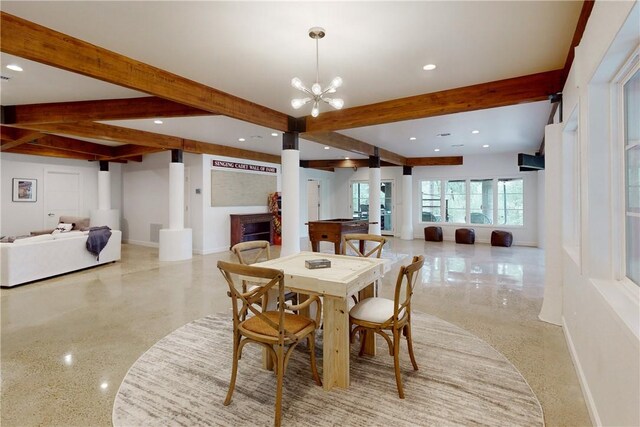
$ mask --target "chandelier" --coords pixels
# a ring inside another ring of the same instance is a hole
[[[331,82],[328,87],[323,90],[319,82],[318,40],[325,36],[325,30],[320,27],[314,27],[309,30],[309,36],[316,41],[316,80],[309,90],[298,77],[294,77],[291,81],[291,85],[309,96],[301,98],[292,99],[291,104],[294,109],[298,109],[310,102],[314,103],[311,111],[311,115],[316,118],[319,114],[319,104],[321,101],[327,103],[336,109],[341,109],[345,102],[339,98],[330,98],[325,95],[335,93],[337,88],[341,86],[343,82],[340,77],[335,77]]]

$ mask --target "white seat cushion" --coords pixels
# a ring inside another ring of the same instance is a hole
[[[383,323],[388,320],[393,316],[394,308],[394,301],[385,298],[375,297],[367,298],[357,303],[350,311],[350,316],[356,319],[376,323]],[[401,318],[404,310],[404,309],[399,314]]]

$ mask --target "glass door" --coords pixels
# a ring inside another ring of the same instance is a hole
[[[393,215],[393,183],[390,181],[381,181],[381,193],[380,197],[381,205],[381,228],[382,234],[392,235],[394,231],[392,213]]]
[[[380,225],[382,234],[393,235],[394,231],[393,213],[394,209],[393,181],[388,180],[381,182],[380,193],[380,208],[381,212]],[[353,181],[351,186],[352,214],[353,219],[358,219],[369,220],[369,183],[366,181]]]
[[[368,182],[360,181],[354,181],[351,186],[352,190],[352,213],[353,219],[360,219],[369,220],[369,186]]]

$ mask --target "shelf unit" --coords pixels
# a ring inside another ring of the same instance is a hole
[[[270,213],[261,213],[259,214],[231,214],[230,219],[231,223],[230,242],[231,247],[236,244],[245,241],[264,240],[269,241],[272,245],[274,242],[274,234],[273,215]]]

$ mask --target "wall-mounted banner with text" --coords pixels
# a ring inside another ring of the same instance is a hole
[[[271,167],[249,164],[227,161],[212,159],[212,167],[218,167],[235,169],[252,171],[272,173],[277,173],[277,169],[275,167]]]

